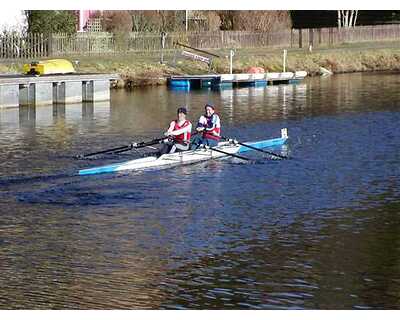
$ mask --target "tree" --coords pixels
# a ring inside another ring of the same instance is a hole
[[[235,11],[231,10],[224,10],[222,11],[218,11],[218,14],[221,20],[221,30],[234,30],[234,23]]]
[[[184,30],[184,10],[177,11],[179,10],[135,10],[129,12],[132,17],[133,23],[133,31],[158,32],[164,31],[165,32]]]
[[[358,16],[358,10],[339,10],[337,11],[338,15],[338,28],[344,27],[346,28],[353,27],[356,25],[356,21]]]
[[[155,24],[153,20],[155,20],[156,12],[157,11],[145,10],[147,11],[135,10],[133,11],[129,11],[132,17],[133,27],[132,26],[132,31],[139,32],[147,32],[158,31],[158,28],[155,28]]]
[[[131,30],[141,32],[162,32],[185,31],[185,17],[186,15],[184,10],[133,10],[128,12],[132,16],[133,26]],[[220,29],[221,20],[218,13],[215,11],[198,11],[192,10],[189,15],[189,30],[204,31],[215,31]]]
[[[28,24],[28,28],[27,32],[34,33],[66,33],[71,34],[76,32],[77,18],[73,11],[55,10],[26,10],[25,12]]]
[[[221,19],[221,29],[226,30],[254,31],[263,32],[273,31],[285,29],[290,29],[292,25],[291,17],[288,11],[284,11],[276,10],[272,11],[266,10],[245,10],[241,11],[218,11]]]
[[[205,11],[195,10],[191,10],[189,17],[189,31],[220,31],[221,19],[219,15],[216,11],[209,10]]]
[[[221,23],[221,19],[217,12],[215,11],[206,11],[205,16],[207,18],[208,24],[208,31],[219,31],[220,29]]]
[[[239,11],[239,13],[236,17],[235,22],[239,30],[248,31],[257,31],[261,32],[268,31],[273,31],[285,29],[290,29],[292,25],[290,16],[288,11],[281,11],[277,10],[271,11],[264,11],[260,10],[256,11]]]
[[[169,10],[159,10],[157,11],[160,22],[161,22],[159,31],[180,31],[184,30],[184,24],[182,19],[182,23],[179,18],[179,11]]]
[[[133,27],[133,23],[131,14],[127,11],[113,10],[104,11],[103,15],[102,24],[105,31],[114,33],[131,32]]]

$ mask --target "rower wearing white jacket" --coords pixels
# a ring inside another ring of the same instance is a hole
[[[193,150],[197,149],[201,145],[206,145],[212,147],[217,146],[221,138],[221,122],[220,118],[216,112],[215,114],[215,109],[213,105],[209,104],[205,104],[205,114],[200,117],[196,128],[197,134],[194,138],[191,144],[191,149]]]
[[[186,107],[181,107],[177,109],[177,114],[178,118],[172,121],[168,129],[164,134],[168,138],[163,141],[163,145],[160,151],[161,155],[168,153],[173,153],[177,151],[185,151],[189,150],[189,146],[191,135],[192,125],[190,121],[186,119],[187,111]]]

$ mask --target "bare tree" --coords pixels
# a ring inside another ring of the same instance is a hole
[[[354,18],[354,22],[353,26],[357,25],[356,24],[356,23],[358,16],[358,10],[354,10],[355,12]]]
[[[224,30],[233,30],[234,22],[235,11],[229,10],[219,10],[221,11],[217,11],[221,21],[221,29]]]
[[[221,19],[217,12],[215,11],[206,11],[205,13],[205,17],[207,18],[208,25],[207,23],[208,29],[208,31],[216,31],[220,30],[221,23]]]
[[[126,11],[112,10],[108,11],[104,11],[103,16],[102,25],[103,23],[103,29],[109,32],[117,33],[124,32],[131,32],[133,24],[131,15]]]
[[[256,31],[269,31],[285,29],[290,29],[292,25],[292,22],[288,11],[274,10],[273,11],[267,10],[246,10],[242,11],[218,11],[221,19],[221,28],[227,30]]]
[[[133,31],[158,32],[165,31],[176,31],[184,29],[184,10],[133,10],[128,12],[132,16],[133,24]]]
[[[209,10],[205,11],[196,10],[192,10],[191,12],[190,10],[189,24],[189,28],[190,30],[201,31],[215,31],[220,30],[221,20],[220,16],[219,15],[216,11]]]
[[[358,10],[338,10],[338,28],[344,27],[346,28],[353,27],[355,26],[358,15]]]

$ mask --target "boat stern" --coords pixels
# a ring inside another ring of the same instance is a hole
[[[281,131],[281,138],[284,139],[288,139],[288,132],[287,128],[282,128]]]

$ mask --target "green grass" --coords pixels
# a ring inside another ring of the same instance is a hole
[[[171,75],[219,73],[229,73],[229,49],[208,50],[221,56],[220,58],[214,58],[210,67],[205,63],[182,58],[174,51],[166,51],[164,55],[164,64],[160,64],[160,52],[128,54],[124,55],[82,56],[72,56],[62,57],[73,61],[80,61],[76,68],[77,72],[118,73],[122,79],[116,84],[120,87],[131,87],[147,85],[158,85],[165,84],[166,78]],[[381,42],[363,42],[350,44],[346,43],[332,47],[314,47],[311,53],[307,48],[288,48],[287,64],[286,71],[306,70],[311,76],[319,74],[319,68],[324,67],[335,73],[367,71],[400,70],[400,41],[383,41]],[[282,57],[284,49],[264,48],[255,48],[251,49],[236,49],[233,61],[233,73],[245,72],[251,66],[263,67],[267,72],[281,72],[283,67]],[[0,62],[0,73],[18,73],[22,71],[22,64],[30,61]]]

